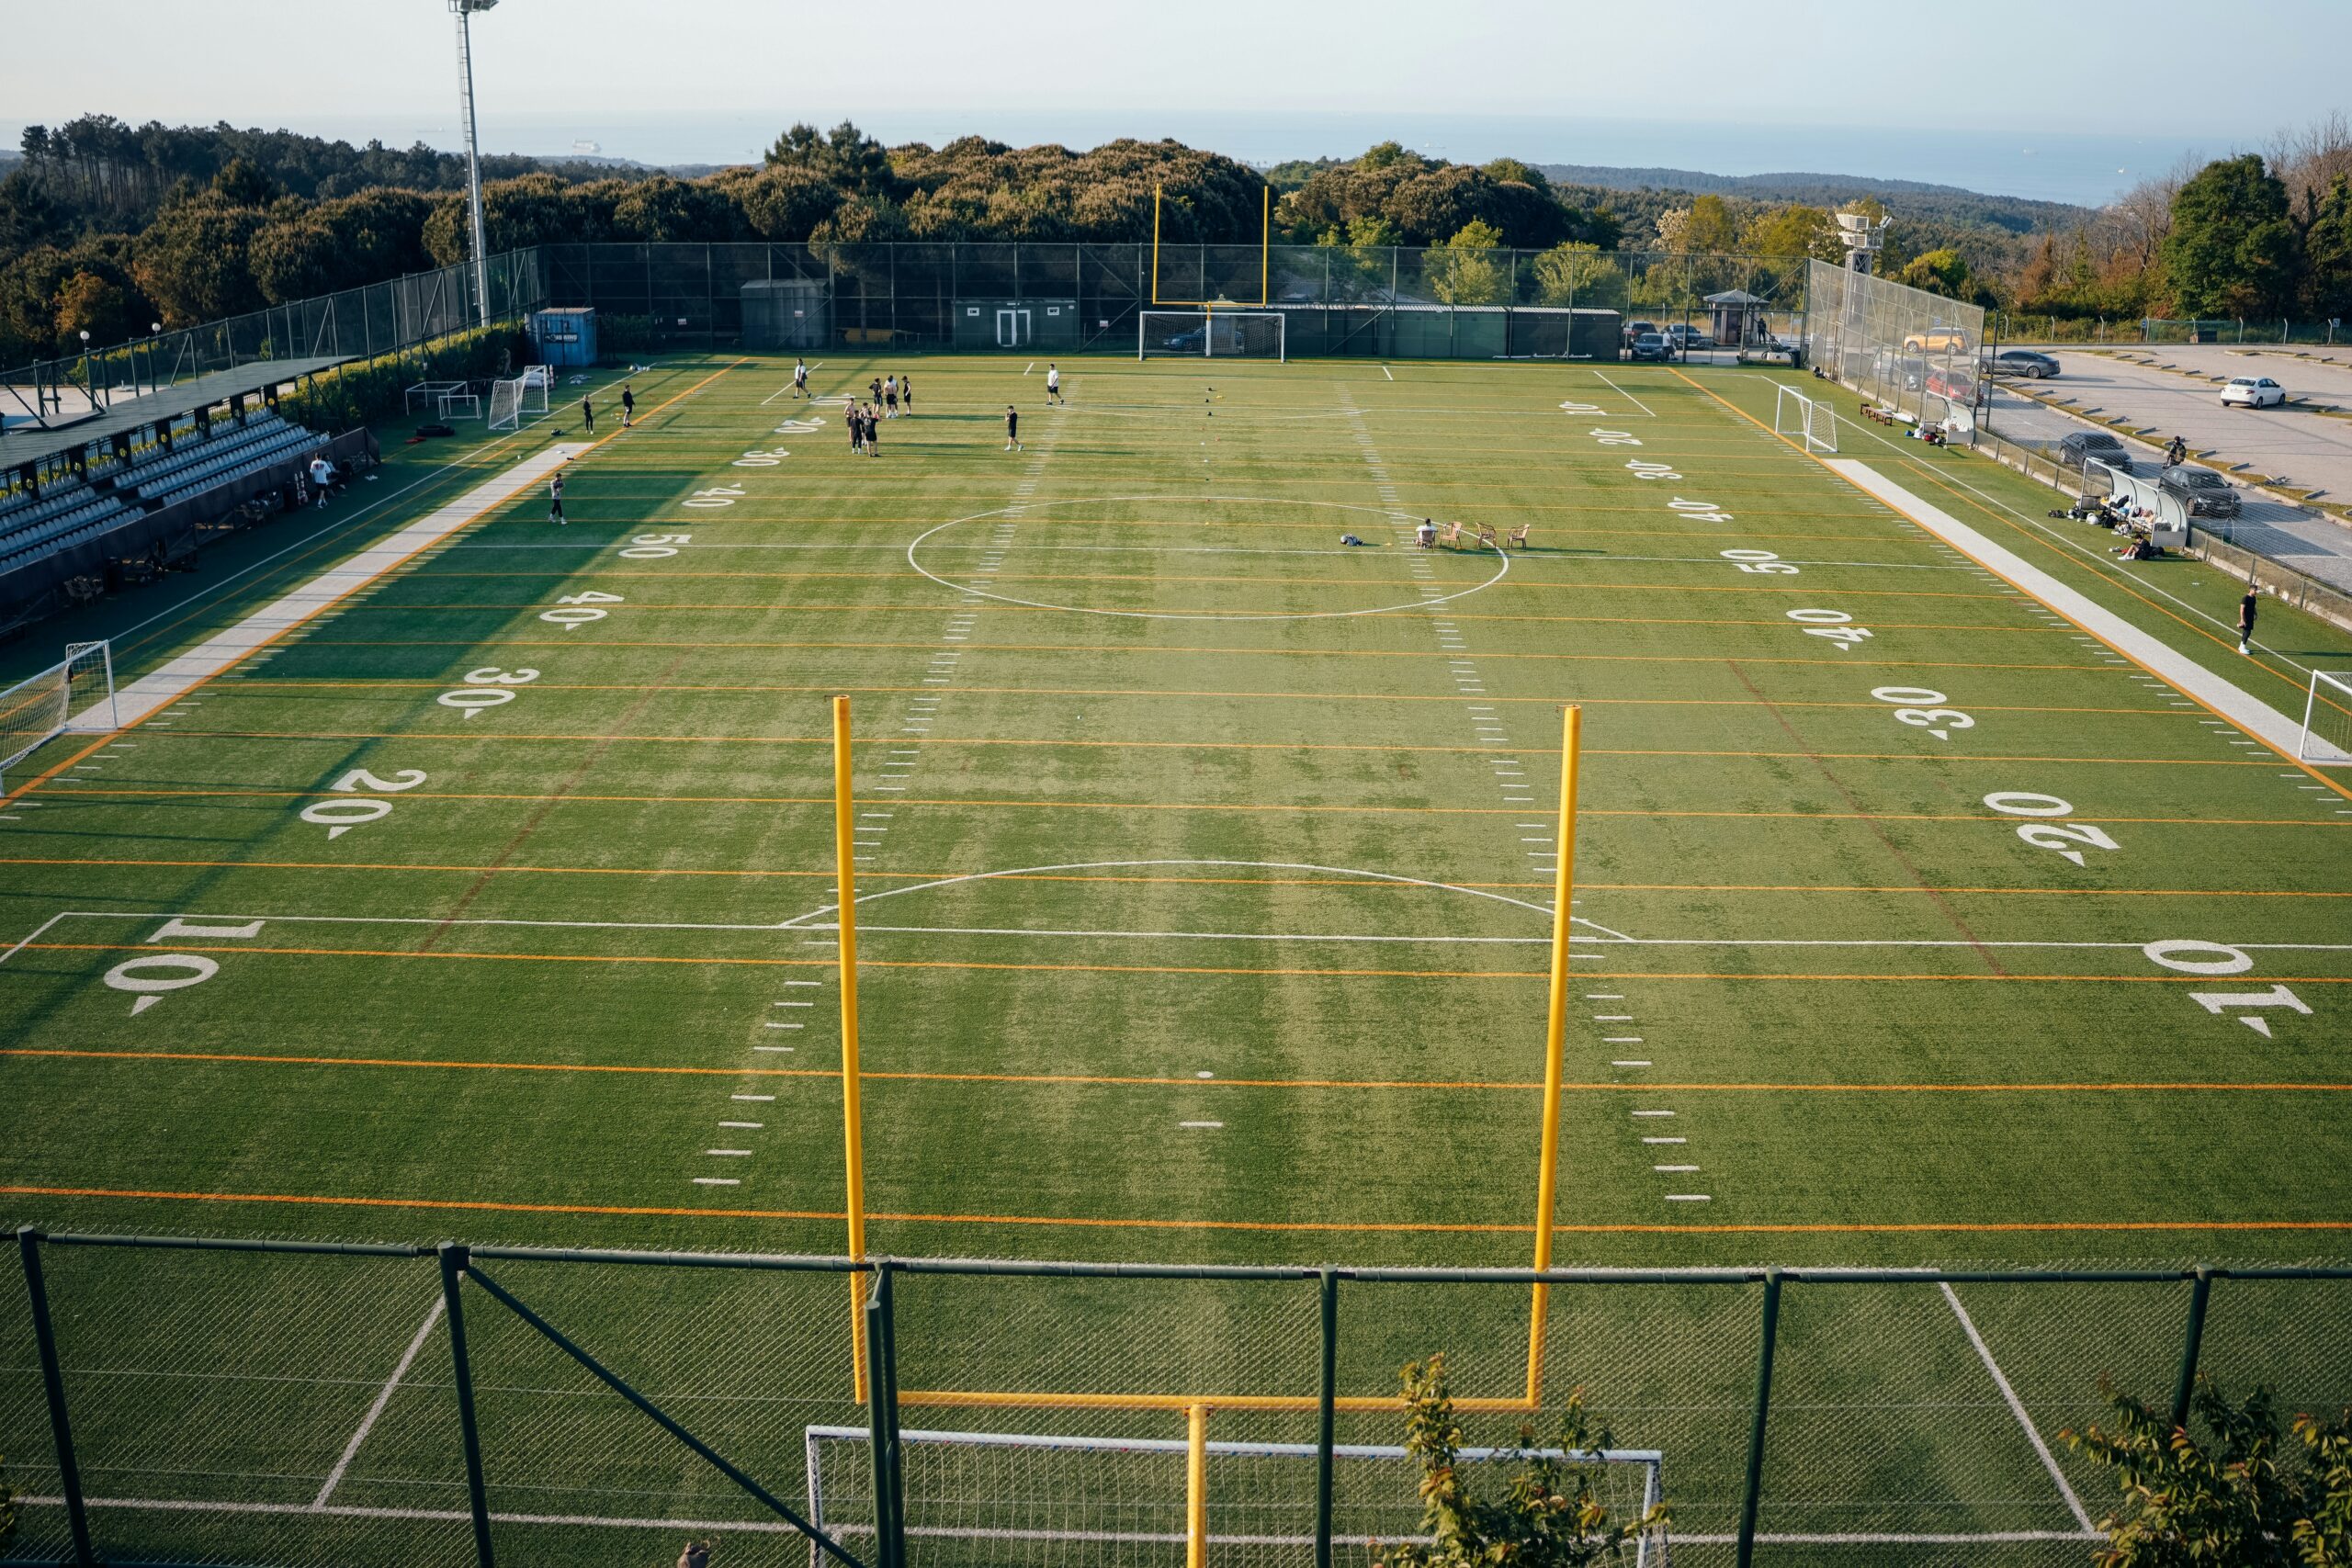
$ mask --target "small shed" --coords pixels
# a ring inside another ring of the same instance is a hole
[[[1731,289],[1706,296],[1703,299],[1712,315],[1712,333],[1719,344],[1736,348],[1769,336],[1764,313],[1770,302],[1745,290]]]
[[[542,363],[553,367],[588,367],[595,364],[598,358],[596,316],[594,308],[557,308],[537,310],[530,315],[530,334]]]

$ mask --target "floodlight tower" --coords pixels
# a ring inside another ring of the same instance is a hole
[[[1874,257],[1883,245],[1884,230],[1892,220],[1883,218],[1874,220],[1865,214],[1840,212],[1835,216],[1839,231],[1838,238],[1847,254],[1846,264],[1849,270],[1867,275],[1871,273]]]
[[[470,15],[492,9],[498,0],[448,0],[449,8],[457,17],[460,99],[469,166],[469,198],[471,241],[480,323],[487,326],[491,317],[484,219],[470,53]]]

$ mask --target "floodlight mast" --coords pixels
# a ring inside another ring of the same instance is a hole
[[[458,51],[461,107],[469,167],[469,199],[471,244],[480,323],[487,326],[491,316],[482,195],[470,54],[470,14],[491,10],[498,0],[447,0],[458,19]]]

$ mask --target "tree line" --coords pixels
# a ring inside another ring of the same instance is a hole
[[[1840,254],[1829,207],[1713,192],[1618,191],[1560,184],[1517,159],[1457,164],[1385,141],[1354,159],[1282,164],[1265,172],[1172,141],[1017,148],[981,138],[888,147],[847,121],[829,131],[795,124],[759,162],[694,178],[510,157],[485,159],[487,238],[493,252],[547,243],[973,241],[1135,243],[1151,236],[1155,188],[1165,187],[1160,232],[1172,242],[1254,242],[1270,189],[1276,241],[1345,252],[1370,288],[1389,245],[1442,252],[1422,271],[1436,297],[1462,304],[1494,299],[1504,265],[1483,254],[1507,246],[1542,253],[1532,272],[1544,296],[1603,301],[1632,271],[1598,258],[1619,249],[1826,260]],[[469,243],[461,157],[420,145],[403,150],[227,127],[174,128],[91,116],[24,132],[22,159],[0,185],[0,364],[143,335],[465,260]],[[1890,231],[1881,273],[1958,299],[2067,317],[2352,315],[2352,135],[2339,115],[2252,152],[2153,180],[2066,230],[2022,238],[1993,223],[1906,213]],[[1884,215],[1867,197],[1844,207]]]

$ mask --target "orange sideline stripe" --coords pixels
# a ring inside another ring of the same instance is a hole
[[[1549,977],[1544,971],[1484,971],[1022,963],[969,961],[862,959],[865,967],[918,970],[1456,979],[1476,980],[1538,980]],[[634,954],[583,954],[351,949],[239,945],[174,944],[175,953],[474,961],[835,968],[837,960]],[[2120,976],[2080,974],[1714,972],[1578,970],[1582,977],[1662,980],[1923,982],[2111,983],[2165,985],[2211,984],[2212,976]],[[19,952],[156,952],[150,943],[28,942]],[[2352,976],[2293,976],[2296,984],[2352,984]]]
[[[318,863],[242,860],[0,856],[0,865],[107,866],[202,869],[295,869],[328,871],[614,875],[657,877],[832,878],[831,870],[499,865],[428,863]],[[2172,889],[1835,885],[1587,884],[1589,889],[1639,893],[1923,894],[2085,897],[2352,898],[2352,891],[2223,888]],[[1329,886],[1398,892],[1430,892],[1424,884],[1335,877],[1226,877],[1023,872],[993,874],[988,880],[1272,886]],[[976,874],[958,871],[861,872],[875,880],[929,881]],[[1541,881],[1465,881],[1451,886],[1487,889],[1546,887]]]
[[[1640,1095],[1658,1092],[1932,1094],[2211,1092],[2352,1093],[2352,1081],[2221,1081],[1959,1083],[1731,1082],[1630,1083],[1572,1081],[1562,1084],[1564,1092]],[[343,1066],[603,1075],[827,1079],[839,1077],[839,1068],[767,1068],[378,1058],[173,1051],[113,1051],[61,1048],[0,1047],[0,1057]],[[867,1069],[860,1077],[888,1081],[1097,1087],[1535,1092],[1544,1088],[1540,1081],[1276,1079],[1175,1077],[1109,1075],[952,1073]]]
[[[0,1184],[0,1193],[25,1196],[540,1213],[733,1219],[842,1221],[841,1212],[634,1205],[536,1203],[503,1201],[194,1191]],[[1932,1222],[1871,1224],[1555,1224],[1555,1231],[1589,1235],[1992,1234],[2144,1232],[2339,1232],[2352,1230],[2352,1220],[2124,1221]],[[1077,1228],[1306,1233],[1527,1235],[1532,1225],[1428,1222],[1268,1222],[1205,1219],[1144,1219],[873,1212],[868,1218],[903,1224],[983,1224]]]

